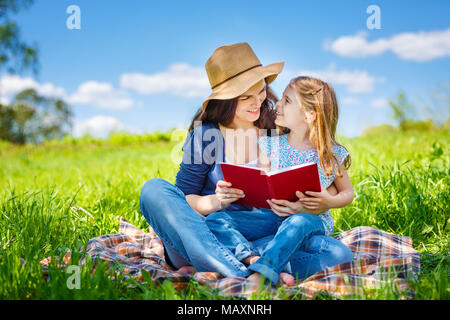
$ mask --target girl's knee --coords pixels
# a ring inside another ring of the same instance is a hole
[[[296,214],[289,217],[284,221],[289,224],[295,226],[302,225],[305,221],[304,217],[300,214]]]
[[[314,229],[317,222],[312,220],[310,217],[303,214],[295,214],[286,219],[285,222],[290,228],[298,229],[299,230],[303,229],[310,230]],[[320,222],[321,224],[321,221],[317,221]]]

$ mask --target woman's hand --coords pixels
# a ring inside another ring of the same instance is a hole
[[[273,211],[279,216],[284,217],[299,213],[309,213],[313,214],[318,215],[327,210],[321,210],[323,211],[313,209],[309,209],[304,206],[300,200],[300,198],[303,194],[299,191],[297,191],[296,194],[299,200],[292,202],[286,200],[282,200],[272,199],[267,201]]]
[[[231,188],[232,184],[228,182],[221,180],[219,180],[216,185],[215,195],[217,206],[217,210],[219,210],[223,209],[227,207],[233,202],[241,198],[245,197],[245,195],[243,191],[239,189],[233,188]]]
[[[306,195],[300,192],[299,200],[307,210],[319,210],[323,212],[330,209],[334,207],[333,204],[333,195],[331,195],[327,189],[323,188],[322,187],[321,192],[305,191]]]

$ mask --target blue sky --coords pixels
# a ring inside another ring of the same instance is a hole
[[[450,1],[282,1],[174,1],[38,0],[27,10],[15,16],[25,41],[38,44],[39,49],[40,71],[38,75],[26,73],[14,77],[2,75],[1,101],[8,101],[16,91],[27,85],[34,87],[44,94],[60,95],[70,102],[74,109],[76,134],[88,131],[100,135],[113,128],[138,132],[160,130],[187,125],[209,91],[203,65],[216,47],[226,44],[248,41],[264,65],[285,60],[285,68],[272,86],[279,96],[291,78],[301,73],[319,76],[330,82],[335,87],[340,107],[339,132],[347,136],[359,135],[365,127],[382,123],[392,123],[390,110],[385,103],[402,89],[412,101],[428,97],[428,91],[436,88],[439,83],[449,84],[450,56]],[[380,8],[381,29],[368,30],[366,21],[370,15],[365,11],[372,3]],[[65,10],[71,5],[79,6],[81,13],[81,29],[67,29],[66,22],[70,15]]]

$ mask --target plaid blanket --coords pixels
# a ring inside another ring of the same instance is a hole
[[[414,293],[409,286],[408,280],[416,280],[420,269],[420,254],[413,249],[411,238],[388,233],[371,227],[360,226],[341,233],[335,238],[346,244],[353,252],[353,262],[333,266],[319,272],[290,287],[284,287],[284,295],[288,294],[300,298],[313,299],[318,293],[325,293],[337,298],[346,297],[376,289],[387,284],[391,285],[406,298],[414,297]],[[90,255],[93,260],[107,261],[111,265],[119,263],[123,267],[122,272],[124,276],[122,281],[132,277],[140,282],[144,281],[141,269],[148,271],[156,285],[169,278],[177,289],[184,289],[192,279],[213,289],[217,289],[219,294],[225,296],[247,297],[252,293],[257,291],[257,285],[250,283],[244,278],[224,278],[219,273],[211,272],[198,272],[193,275],[177,272],[168,265],[164,258],[164,248],[161,241],[151,227],[148,233],[144,232],[121,217],[120,220],[119,233],[100,236],[92,239],[88,242],[86,254]],[[48,257],[40,262],[45,275],[52,257]],[[71,252],[68,251],[59,266],[67,266],[70,262]],[[276,299],[280,291],[272,287],[272,298]],[[81,263],[85,262],[84,258]]]

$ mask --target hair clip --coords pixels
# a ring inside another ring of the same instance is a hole
[[[321,89],[322,91],[322,87],[316,90],[316,91],[312,93],[313,96],[319,92]]]

